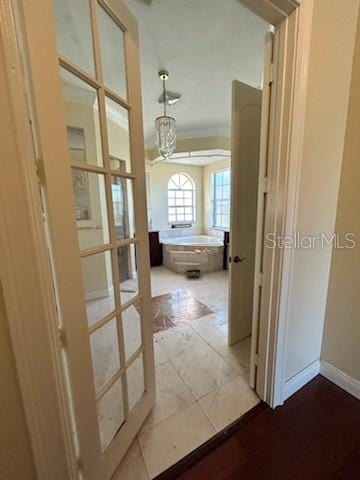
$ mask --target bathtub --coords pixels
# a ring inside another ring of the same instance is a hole
[[[205,235],[190,236],[178,237],[163,239],[162,242],[163,244],[174,245],[182,245],[198,247],[215,246],[223,246],[223,241],[218,238]]]
[[[178,273],[184,273],[188,270],[193,269],[198,269],[203,273],[223,270],[223,264],[224,246],[222,241],[218,238],[205,235],[198,235],[196,236],[178,237],[162,239],[164,264],[169,269]]]

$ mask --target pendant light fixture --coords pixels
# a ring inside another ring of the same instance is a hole
[[[159,153],[163,158],[165,160],[169,159],[173,153],[176,147],[176,122],[174,118],[167,115],[166,108],[168,101],[168,93],[165,86],[167,80],[169,76],[168,72],[162,69],[159,73],[159,77],[162,82],[163,89],[162,100],[161,100],[164,106],[163,116],[157,117],[155,121],[156,137],[156,144],[158,148]]]

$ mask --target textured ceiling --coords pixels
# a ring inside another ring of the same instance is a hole
[[[182,93],[182,98],[176,106],[170,108],[170,113],[176,117],[179,138],[207,136],[228,133],[230,127],[231,107],[231,81],[236,79],[257,87],[261,86],[262,80],[264,38],[269,25],[235,0],[152,0],[151,6],[142,0],[124,0],[127,5],[138,20],[140,33],[140,47],[144,113],[145,141],[148,148],[154,144],[154,120],[161,112],[161,106],[157,101],[162,87],[157,75],[159,69],[164,68],[170,71],[170,77],[167,83],[169,90]]]

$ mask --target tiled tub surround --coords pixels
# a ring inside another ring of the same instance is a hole
[[[170,228],[166,230],[160,230],[160,241],[165,241],[163,240],[171,239],[177,237],[185,237],[203,235],[205,231],[201,228],[185,227],[181,227],[179,228]]]
[[[223,263],[224,247],[222,242],[219,238],[202,235],[196,236],[168,238],[163,240],[163,259],[165,267],[177,273],[184,273],[190,269],[198,269],[203,273],[219,271],[223,269]]]
[[[152,294],[160,303],[169,301],[168,293],[176,305],[177,300],[184,299],[184,294],[176,292],[191,292],[191,296],[213,312],[196,318],[191,315],[181,321],[176,317],[176,326],[165,329],[154,334],[157,393],[157,400],[155,406],[121,464],[113,480],[146,480],[151,479],[182,458],[258,403],[258,399],[247,384],[250,352],[250,337],[229,348],[227,342],[228,273],[224,271],[209,273],[198,279],[192,280],[161,267],[156,267],[152,269]]]

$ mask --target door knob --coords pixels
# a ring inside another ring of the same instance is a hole
[[[235,256],[233,260],[235,262],[233,263],[238,263],[243,261],[247,259],[245,258],[240,258],[239,256]]]

